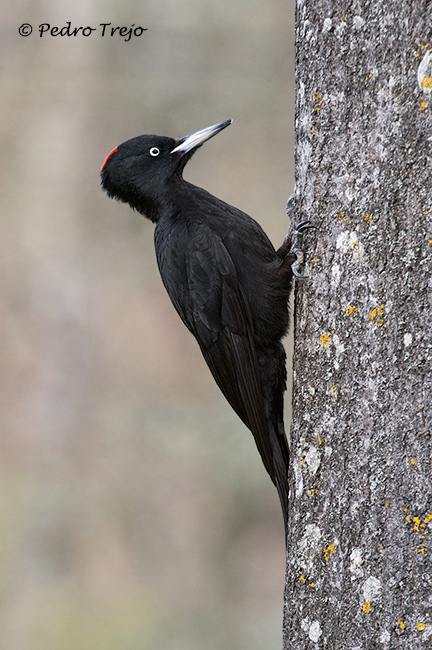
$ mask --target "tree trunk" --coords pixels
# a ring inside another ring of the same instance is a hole
[[[297,285],[295,300],[295,334],[290,515],[285,602],[284,649],[418,650],[432,647],[432,381],[431,370],[432,344],[432,190],[431,185],[432,109],[432,64],[431,3],[426,0],[343,3],[339,0],[298,0],[296,22],[297,37],[296,162],[297,219],[310,218],[320,229],[309,236],[309,281]]]

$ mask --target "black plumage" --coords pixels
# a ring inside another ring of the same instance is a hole
[[[183,179],[182,172],[187,161],[204,142],[230,124],[230,120],[177,140],[153,135],[138,136],[120,145],[109,154],[101,170],[102,186],[109,196],[125,202],[155,223],[155,248],[161,277],[173,304],[185,324],[195,337],[206,361],[219,387],[233,408],[253,434],[265,467],[278,490],[286,527],[288,507],[288,489],[287,476],[289,452],[283,421],[283,396],[286,385],[286,356],[281,340],[288,330],[288,300],[298,251],[294,250],[289,236],[277,252],[260,225],[249,216]]]

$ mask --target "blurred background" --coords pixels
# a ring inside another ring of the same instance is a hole
[[[108,199],[99,188],[99,170],[107,154],[120,142],[145,132],[178,137],[231,117],[234,125],[206,144],[187,166],[184,177],[257,218],[277,247],[287,233],[286,200],[293,188],[294,8],[293,0],[144,0],[59,2],[52,0],[5,2],[1,18],[1,104],[0,335],[1,339],[0,480],[0,649],[9,650],[266,650],[280,647],[285,563],[282,519],[277,495],[262,465],[251,435],[221,396],[194,341],[171,306],[158,274],[153,247],[153,225],[124,205]],[[66,23],[99,28],[88,37],[38,36],[38,24],[64,27]],[[100,36],[102,22],[117,26],[142,26],[149,30],[139,37]],[[22,22],[33,24],[33,33],[24,39],[17,31]]]

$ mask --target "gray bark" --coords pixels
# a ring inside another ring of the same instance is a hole
[[[284,649],[423,649],[432,647],[432,384],[431,369],[432,347],[432,194],[431,190],[432,102],[432,64],[431,3],[426,0],[343,3],[339,0],[298,0],[296,22],[297,37],[296,162],[297,218],[310,218],[320,229],[309,237],[310,280],[297,286],[295,298],[295,333],[290,520],[285,601]]]

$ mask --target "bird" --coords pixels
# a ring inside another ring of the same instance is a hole
[[[123,142],[109,153],[101,167],[101,186],[108,196],[125,203],[155,224],[154,239],[157,262],[163,283],[172,302],[181,319],[197,341],[203,356],[219,388],[233,409],[252,433],[263,463],[279,495],[287,539],[289,498],[288,480],[289,446],[284,427],[283,406],[286,387],[286,355],[282,342],[289,328],[289,312],[288,303],[294,276],[304,277],[300,271],[303,261],[301,246],[304,231],[312,226],[308,220],[290,228],[282,246],[276,250],[259,223],[243,212],[183,179],[183,169],[194,153],[207,141],[231,124],[233,120],[226,120],[177,139],[155,135],[142,135]],[[286,207],[292,212],[293,197]]]

